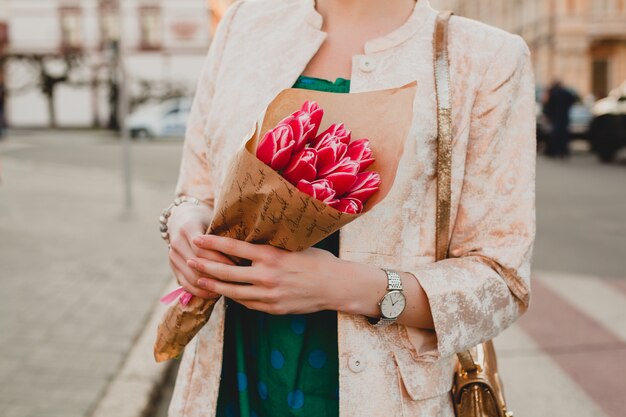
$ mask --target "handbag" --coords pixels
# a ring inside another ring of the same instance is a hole
[[[448,31],[448,23],[452,13],[448,11],[439,12],[436,21],[434,39],[434,68],[437,105],[437,195],[436,218],[436,261],[448,258],[451,193],[452,123],[450,89],[449,85],[450,75],[449,60],[447,51]],[[498,373],[495,349],[492,341],[487,341],[467,351],[458,353],[451,393],[456,417],[512,417],[513,413],[507,410],[502,383]]]

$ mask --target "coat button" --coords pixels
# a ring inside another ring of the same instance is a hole
[[[375,68],[375,63],[373,59],[369,57],[363,57],[360,61],[359,63],[359,67],[361,71],[366,72],[370,72],[374,70]]]
[[[354,356],[350,356],[348,364],[350,370],[356,373],[362,372],[365,368],[366,366],[365,362],[362,358],[352,355]]]

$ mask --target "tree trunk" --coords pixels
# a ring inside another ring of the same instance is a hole
[[[57,128],[56,107],[55,108],[54,97],[54,87],[52,87],[49,94],[47,94],[47,99],[49,118],[49,127],[53,129]]]

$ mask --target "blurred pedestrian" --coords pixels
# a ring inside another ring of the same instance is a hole
[[[551,125],[551,129],[546,150],[546,155],[555,158],[565,158],[570,155],[569,146],[569,136],[570,110],[574,103],[578,102],[578,97],[568,89],[563,86],[561,82],[557,79],[549,89],[543,111],[546,116],[549,120]]]

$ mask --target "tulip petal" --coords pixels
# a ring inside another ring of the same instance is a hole
[[[364,203],[377,191],[380,189],[378,187],[374,187],[372,188],[362,188],[358,190],[345,194],[345,198],[349,198],[356,199]]]
[[[318,175],[320,178],[324,178],[328,175],[335,172],[347,172],[351,173],[355,175],[359,172],[359,163],[348,158],[343,158],[342,160],[319,169],[318,171]]]
[[[363,208],[362,203],[358,200],[350,198],[344,198],[337,200],[333,201],[330,205],[337,210],[340,211],[351,214],[358,214],[362,212]]]
[[[319,107],[310,113],[310,123],[312,128],[307,137],[307,142],[309,142],[315,138],[319,129],[323,115],[323,110]]]
[[[292,130],[292,137],[295,142],[294,152],[298,152],[304,148],[306,144],[304,134],[306,128],[303,121],[300,117],[295,117],[289,124]]]
[[[381,183],[381,178],[379,173],[375,171],[367,171],[369,172],[364,172],[357,174],[357,181],[353,185],[348,191],[348,193],[358,190],[362,188],[372,188],[379,187]]]
[[[304,180],[300,180],[297,184],[297,188],[302,192],[312,197],[315,197],[315,192],[312,184],[308,181]]]
[[[312,182],[315,192],[315,196],[319,201],[327,202],[333,200],[336,194],[335,190],[332,183],[329,180],[324,179],[318,180]]]
[[[289,171],[286,170],[283,174],[283,177],[293,184],[297,184],[301,180],[311,181],[315,180],[317,173],[314,166],[306,163],[302,163],[297,165]]]
[[[256,155],[258,159],[267,165],[270,165],[273,157],[277,150],[277,145],[274,139],[272,131],[268,131],[259,143],[257,147]]]
[[[362,172],[372,164],[376,160],[373,158],[369,158],[371,159],[362,159],[358,162],[360,163],[359,167],[359,171]]]
[[[357,178],[355,174],[348,172],[336,172],[326,176],[325,179],[329,180],[333,185],[333,187],[338,195],[342,195],[353,185]]]
[[[317,152],[315,149],[305,148],[293,156],[292,159],[283,173],[283,177],[285,178],[293,184],[297,184],[302,179],[309,181],[315,180],[317,173],[316,167],[317,157]]]
[[[279,171],[283,170],[290,162],[295,144],[295,141],[291,140],[289,144],[285,147],[277,151],[272,159],[271,164],[272,169]]]

